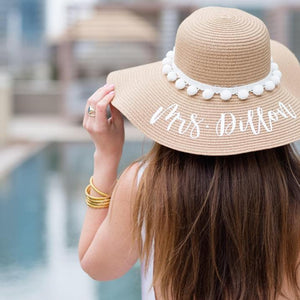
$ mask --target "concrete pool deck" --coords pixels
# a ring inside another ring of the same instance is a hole
[[[11,119],[8,125],[7,141],[4,145],[0,145],[0,179],[3,177],[29,157],[37,152],[51,142],[80,142],[87,143],[92,141],[89,135],[80,124],[76,124],[73,122],[67,121],[61,117],[51,116],[19,116]],[[142,141],[147,139],[143,134],[128,122],[125,122],[125,128],[126,140]]]
[[[91,142],[91,139],[89,135],[84,129],[81,124],[75,124],[60,117],[44,116],[19,116],[12,119],[9,124],[8,136],[10,140],[38,142]],[[142,140],[146,137],[137,129],[128,122],[125,123],[126,140]]]
[[[8,126],[8,142],[0,147],[0,179],[22,162],[45,146],[51,142],[82,142],[87,143],[92,141],[89,135],[84,129],[81,124],[76,124],[61,117],[57,116],[25,116],[18,116],[11,119]],[[144,141],[149,139],[142,133],[128,122],[125,122],[125,130],[126,140],[131,141]],[[300,149],[300,141],[297,142],[298,149]]]

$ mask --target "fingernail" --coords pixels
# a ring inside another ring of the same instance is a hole
[[[106,87],[108,86],[108,83],[107,83],[103,86]]]
[[[109,94],[114,94],[114,91],[110,91],[112,92],[109,92]]]
[[[114,87],[114,84],[110,84],[109,87],[110,88]]]

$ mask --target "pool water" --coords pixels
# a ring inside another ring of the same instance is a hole
[[[93,170],[93,164],[92,160],[94,149],[93,144],[51,144],[38,153],[28,159],[5,178],[0,180],[0,300],[33,300],[37,299],[50,300],[86,299],[91,300],[141,300],[140,266],[138,262],[126,275],[121,278],[110,282],[96,282],[82,271],[79,262],[77,251],[78,242],[86,208],[84,200],[84,189]],[[148,142],[126,142],[119,170],[123,170],[131,162],[149,150],[152,145]]]
[[[79,299],[96,300],[141,300],[140,266],[138,262],[126,275],[121,278],[110,282],[97,282],[92,279],[81,270],[77,253],[77,247],[86,208],[84,200],[84,189],[92,172],[93,164],[92,160],[94,149],[93,144],[51,144],[27,160],[5,178],[0,180],[0,300],[75,300]],[[131,162],[149,150],[152,145],[148,142],[126,142],[124,148],[124,154],[120,163],[120,172]]]

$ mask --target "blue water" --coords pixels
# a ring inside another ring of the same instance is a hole
[[[97,282],[92,279],[81,270],[77,254],[77,247],[86,208],[84,200],[84,188],[88,182],[93,166],[92,158],[94,149],[92,144],[51,144],[37,154],[28,159],[5,178],[0,180],[0,300],[83,300],[141,300],[140,267],[138,263],[124,276],[117,280],[109,282]],[[127,142],[124,147],[124,153],[120,165],[120,172],[130,163],[149,149],[150,143]]]
[[[86,208],[84,200],[84,189],[92,172],[93,164],[92,160],[94,148],[92,144],[51,144],[35,155],[28,159],[5,178],[0,180],[0,300],[33,300],[37,299],[50,300],[86,299],[91,300],[141,300],[140,273],[139,262],[122,278],[109,282],[97,282],[92,279],[81,270],[77,254],[77,247]],[[150,144],[145,142],[126,142],[124,148],[124,154],[121,161],[119,171],[123,170],[127,165],[149,149]]]

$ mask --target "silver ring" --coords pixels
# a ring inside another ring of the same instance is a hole
[[[94,117],[96,116],[96,112],[94,108],[91,106],[88,107],[88,112],[89,116]]]

